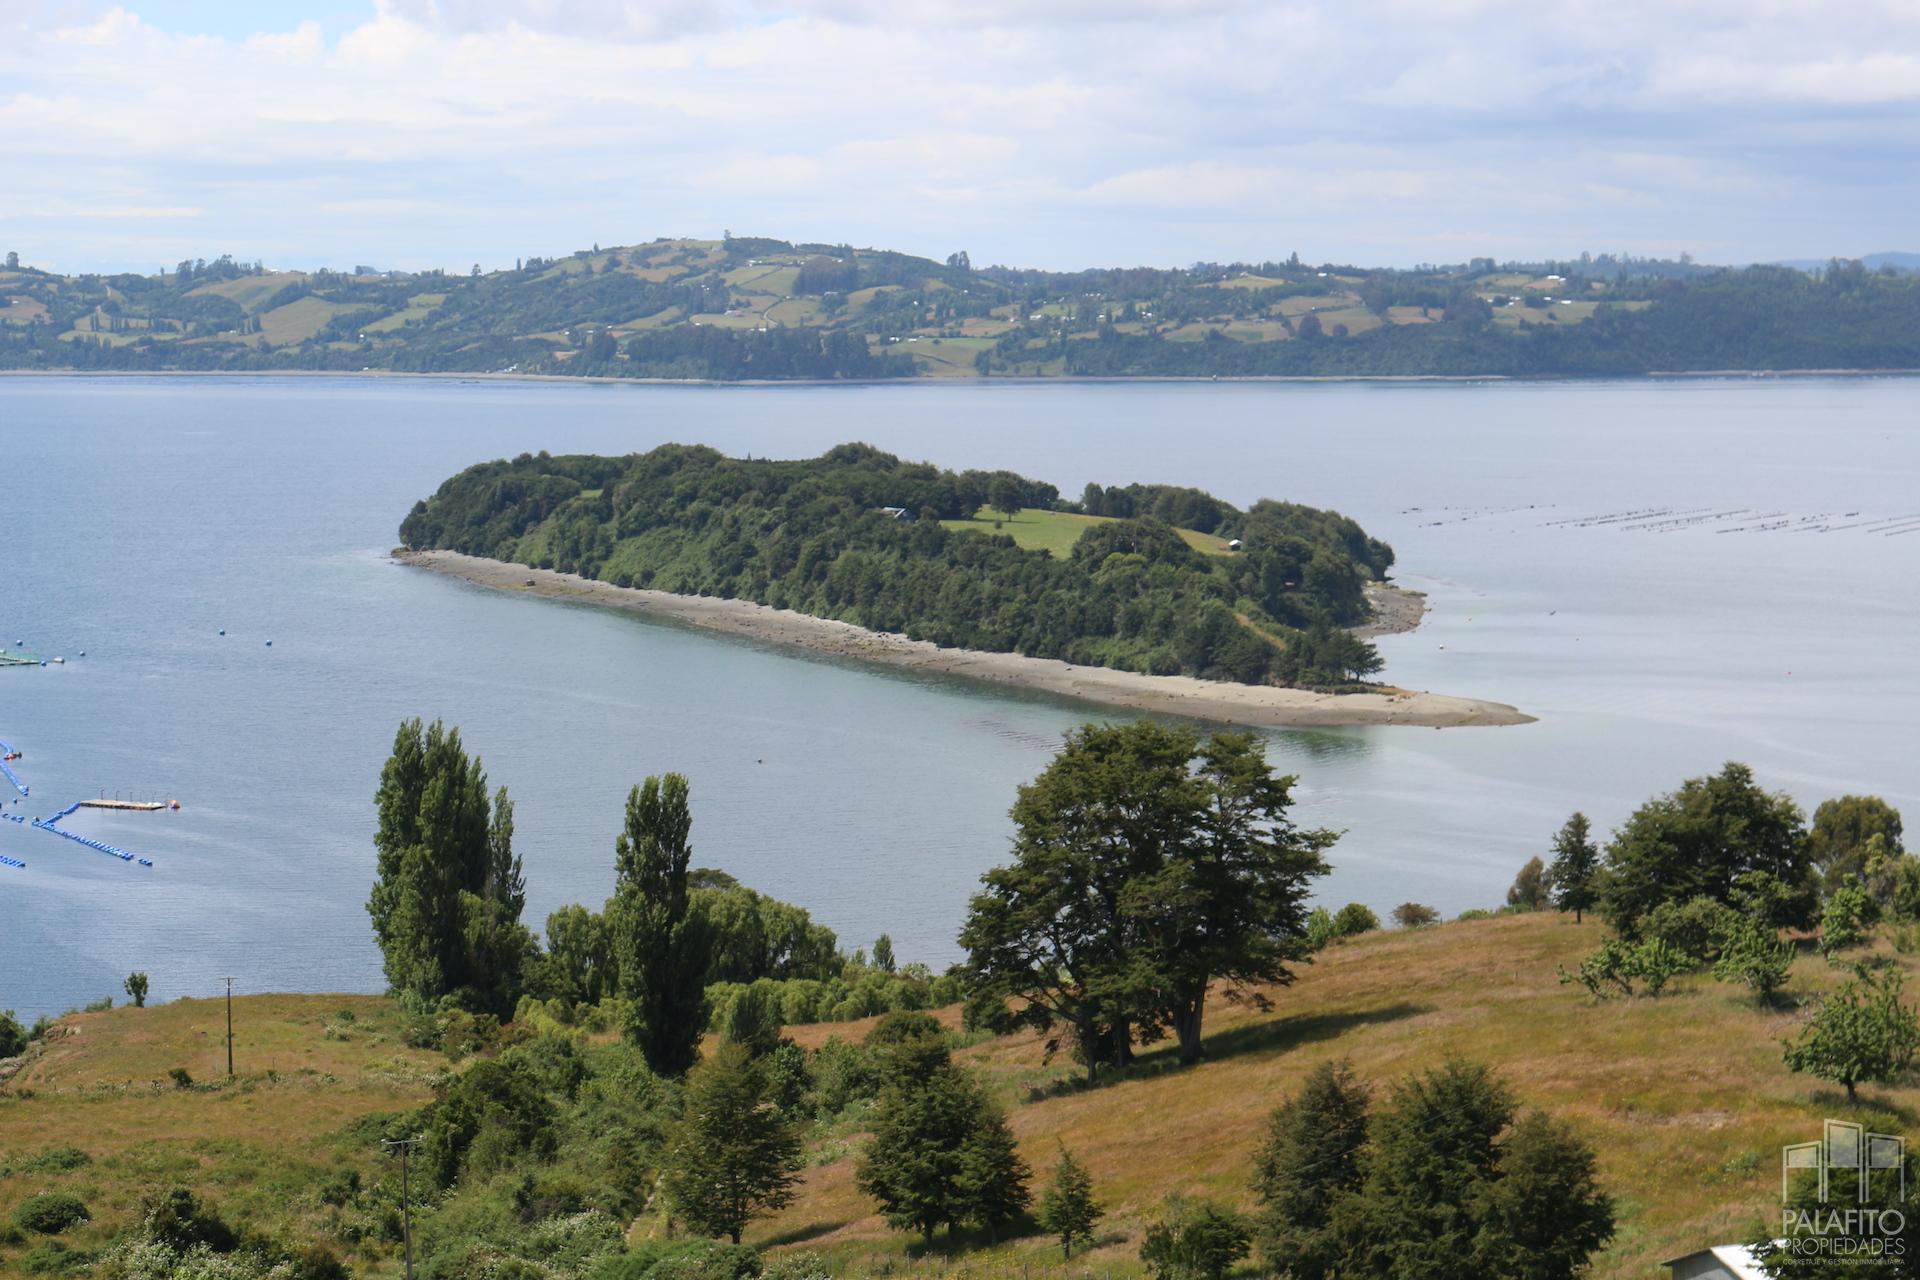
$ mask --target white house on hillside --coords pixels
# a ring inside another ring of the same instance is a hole
[[[1671,1280],[1767,1280],[1749,1248],[1743,1245],[1718,1245],[1663,1263],[1670,1271]]]

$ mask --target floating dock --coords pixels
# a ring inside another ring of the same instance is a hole
[[[139,801],[99,798],[81,800],[78,807],[128,811],[160,811],[168,808],[168,803],[157,801]]]
[[[41,660],[34,656],[23,653],[15,653],[0,648],[0,667],[35,667],[43,665]]]
[[[30,824],[35,828],[53,833],[129,863],[137,863],[142,866],[152,867],[153,863],[148,859],[123,850],[109,844],[60,829],[56,824],[80,808],[82,801],[71,804],[48,819],[36,819]]]

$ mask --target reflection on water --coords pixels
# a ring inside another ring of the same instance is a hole
[[[246,988],[377,989],[381,978],[363,907],[371,876],[372,791],[396,723],[413,714],[455,722],[514,796],[534,921],[561,903],[605,898],[623,795],[644,774],[679,768],[694,780],[696,861],[808,906],[852,947],[890,931],[903,957],[943,964],[978,874],[1005,856],[1013,795],[1075,724],[1113,713],[944,677],[788,652],[598,610],[485,592],[387,562],[398,517],[456,468],[525,450],[627,452],[678,439],[754,454],[807,455],[852,437],[954,467],[1013,467],[1061,486],[1153,480],[1202,486],[1240,503],[1271,495],[1342,509],[1397,546],[1401,580],[1429,593],[1431,612],[1418,632],[1379,640],[1393,683],[1507,700],[1542,718],[1519,729],[1310,731],[1269,735],[1278,765],[1297,775],[1300,821],[1345,830],[1324,895],[1386,908],[1411,898],[1451,911],[1498,902],[1516,869],[1577,806],[1604,832],[1649,793],[1738,757],[1806,803],[1849,790],[1920,805],[1913,769],[1920,701],[1905,643],[1920,618],[1919,383],[1895,380],[1502,385],[1154,385],[714,389],[483,385],[395,380],[0,379],[7,477],[0,634],[71,659],[63,668],[0,671],[0,737],[24,748],[32,817],[105,789],[179,796],[180,813],[77,813],[62,826],[154,858],[146,871],[13,823],[0,824],[0,853],[29,864],[0,870],[0,1005],[30,1015],[105,995],[133,968],[151,973],[155,999],[209,991],[229,972]]]

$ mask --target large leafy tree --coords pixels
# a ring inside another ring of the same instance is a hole
[[[1903,852],[1901,817],[1897,809],[1878,797],[1850,795],[1824,801],[1815,808],[1810,836],[1810,849],[1813,860],[1825,876],[1836,881],[1848,874],[1864,874],[1868,843],[1875,835],[1881,836],[1883,854],[1897,855]]]
[[[691,858],[689,788],[685,776],[672,772],[632,788],[627,802],[624,828],[616,842],[616,890],[608,915],[620,972],[620,988],[632,1010],[626,1031],[656,1073],[672,1076],[684,1074],[697,1058],[699,1038],[706,1022],[705,984],[710,948],[705,918],[690,909],[688,871]]]
[[[681,1217],[702,1235],[727,1236],[738,1245],[745,1226],[753,1218],[791,1203],[801,1156],[801,1136],[773,1103],[765,1064],[755,1059],[745,1044],[724,1043],[690,1073],[685,1094],[685,1114],[666,1155],[662,1184]]]
[[[1028,1203],[1028,1168],[1016,1151],[1006,1123],[971,1074],[953,1062],[944,1040],[937,1034],[909,1029],[903,1038],[882,1046],[882,1087],[873,1112],[872,1135],[858,1163],[857,1186],[879,1203],[890,1226],[918,1231],[929,1244],[937,1228],[972,1222],[993,1229],[1016,1216]]]
[[[401,724],[377,791],[376,880],[368,904],[391,990],[429,1000],[451,995],[467,1006],[503,1014],[511,1011],[519,993],[522,971],[535,950],[531,934],[519,923],[526,895],[522,865],[512,850],[512,805],[503,787],[489,800],[481,761],[468,757],[457,730],[413,719]]]
[[[1331,832],[1298,830],[1288,818],[1291,779],[1273,775],[1252,735],[1222,733],[1202,741],[1190,730],[1142,721],[1122,726],[1085,725],[1016,801],[1014,860],[984,877],[961,937],[979,998],[1013,1002],[1016,1019],[1063,1032],[1094,1076],[1102,1063],[1126,1064],[1134,1046],[1175,1030],[1184,1061],[1199,1056],[1205,997],[1222,980],[1238,995],[1251,983],[1281,983],[1307,951],[1305,898],[1310,880],[1326,870],[1319,854],[1337,838]]]
[[[1768,924],[1801,927],[1810,922],[1816,899],[1807,834],[1802,813],[1789,796],[1760,789],[1747,765],[1730,762],[1716,775],[1688,780],[1677,790],[1644,803],[1617,832],[1608,849],[1605,881],[1599,905],[1611,924],[1628,937],[1637,935],[1640,919],[1663,902],[1705,896],[1730,905],[1742,896],[1763,904]]]

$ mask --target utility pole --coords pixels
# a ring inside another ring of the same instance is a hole
[[[403,1234],[406,1280],[413,1280],[411,1239],[409,1164],[410,1150],[422,1140],[417,1136],[411,1138],[396,1140],[382,1140],[383,1148],[399,1148],[402,1162],[403,1182]]]
[[[232,1004],[232,986],[234,979],[229,976],[224,979],[226,983],[226,1023],[227,1075],[230,1081],[234,1076]]]

